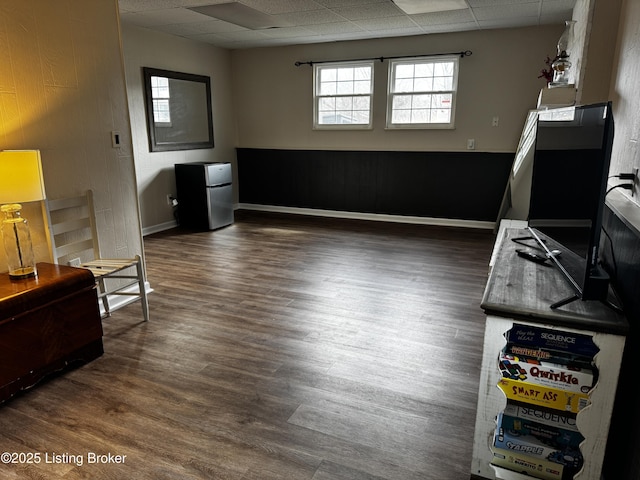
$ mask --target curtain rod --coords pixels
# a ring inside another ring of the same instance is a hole
[[[465,50],[467,51],[445,53],[441,53],[422,55],[412,55],[398,56],[361,58],[357,59],[345,60],[336,60],[314,61],[308,61],[304,62],[300,61],[296,61],[295,64],[296,67],[303,65],[308,65],[313,66],[314,64],[335,63],[354,61],[377,60],[381,62],[387,59],[394,59],[411,58],[422,57],[445,56],[459,55],[461,58],[472,55],[472,52],[469,50]]]

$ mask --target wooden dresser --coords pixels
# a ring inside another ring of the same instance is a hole
[[[38,263],[38,277],[12,281],[7,274],[0,274],[0,402],[4,402],[20,391],[30,388],[47,375],[76,363],[85,363],[103,355],[102,327],[93,274],[87,270],[59,265]]]

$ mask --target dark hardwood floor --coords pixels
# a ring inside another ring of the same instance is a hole
[[[213,232],[166,231],[145,238],[148,278],[154,291],[149,297],[151,320],[144,324],[138,303],[124,307],[104,321],[104,355],[95,361],[48,380],[0,407],[0,451],[41,455],[40,463],[0,464],[1,479],[104,479],[371,480],[461,480],[469,477],[485,315],[480,308],[494,236],[490,231],[237,212],[235,225]],[[90,463],[92,453],[111,456],[112,463]]]

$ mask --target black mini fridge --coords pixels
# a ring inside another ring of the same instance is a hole
[[[178,206],[178,219],[180,226],[192,229],[203,230],[213,230],[232,224],[234,220],[233,203],[232,171],[230,163],[206,162],[175,164],[175,171]]]

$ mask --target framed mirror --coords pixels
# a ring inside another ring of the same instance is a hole
[[[210,77],[171,71],[147,67],[143,67],[146,112],[150,152],[179,150],[214,148],[212,114]]]

